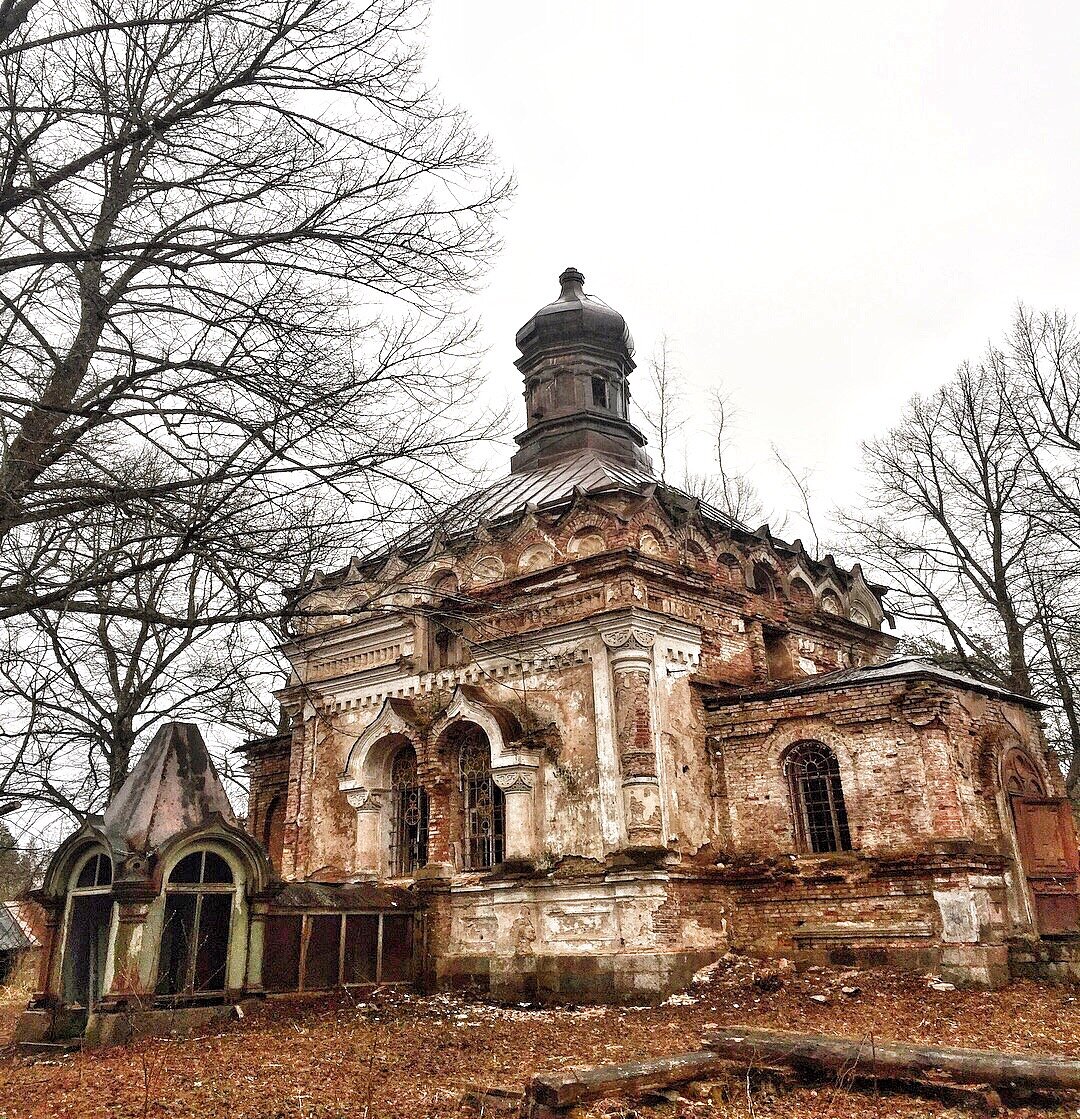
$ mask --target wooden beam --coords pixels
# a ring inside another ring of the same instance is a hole
[[[679,1054],[669,1057],[618,1064],[608,1064],[535,1075],[531,1081],[528,1095],[530,1101],[555,1111],[566,1109],[576,1104],[613,1095],[635,1095],[714,1075],[730,1067],[730,1062],[721,1059],[713,1052],[706,1050]]]
[[[1080,1060],[952,1047],[916,1046],[870,1038],[856,1039],[753,1028],[720,1028],[707,1031],[703,1042],[716,1056],[747,1065],[784,1065],[808,1071],[852,1074],[899,1079],[939,1077],[959,1083],[991,1085],[995,1088],[1062,1090],[1080,1090]]]

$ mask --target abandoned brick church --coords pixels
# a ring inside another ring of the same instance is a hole
[[[725,951],[792,956],[801,962],[889,963],[968,983],[998,985],[1017,973],[1080,977],[1077,844],[1060,774],[1043,741],[1038,704],[915,659],[892,659],[880,588],[834,562],[746,526],[659,480],[628,412],[634,347],[623,316],[583,290],[583,276],[567,268],[558,298],[534,314],[516,335],[528,419],[507,477],[459,506],[454,521],[318,579],[299,595],[280,734],[247,744],[251,783],[246,832],[238,829],[194,728],[169,727],[159,736],[154,773],[61,848],[42,893],[54,922],[35,1006],[96,1005],[101,1013],[134,997],[214,1001],[349,982],[410,979],[432,986],[476,984],[498,997],[641,1002],[664,997]]]

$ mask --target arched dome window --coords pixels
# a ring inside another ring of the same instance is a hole
[[[100,1001],[103,990],[113,906],[112,892],[113,864],[107,852],[96,850],[84,859],[71,887],[62,966],[63,1001],[65,1005],[92,1008]]]
[[[490,764],[490,748],[486,735],[479,727],[470,726],[461,745],[459,753],[459,775],[463,815],[463,869],[474,870],[490,868],[504,860],[505,807],[504,795],[494,782]]]
[[[103,852],[98,852],[90,857],[84,864],[76,882],[75,890],[82,892],[85,889],[111,886],[113,869],[111,860],[108,855]]]
[[[199,995],[223,993],[225,989],[231,920],[235,889],[233,872],[227,860],[214,851],[198,850],[183,857],[171,871],[167,885],[158,972],[157,993],[165,995]]]
[[[390,860],[392,876],[408,876],[426,864],[428,840],[428,798],[418,779],[416,751],[411,744],[401,747],[394,756],[391,767],[392,806]]]
[[[851,850],[851,842],[839,766],[836,756],[830,748],[821,742],[809,741],[795,745],[784,761],[784,772],[788,779],[797,840],[800,849],[812,853],[825,853]]]

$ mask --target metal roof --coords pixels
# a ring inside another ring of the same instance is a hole
[[[582,450],[543,468],[513,473],[467,496],[451,509],[439,515],[437,522],[420,524],[397,538],[389,545],[357,560],[366,567],[395,553],[409,553],[428,546],[436,534],[450,541],[466,538],[483,524],[493,526],[516,519],[528,508],[551,511],[569,503],[576,492],[594,496],[610,493],[629,492],[644,495],[654,492],[662,499],[696,511],[704,521],[752,535],[752,530],[716,507],[658,479],[648,471],[619,463],[593,450]],[[350,570],[347,566],[322,575],[321,584],[334,583]]]
[[[343,883],[331,883],[308,881],[289,881],[278,886],[270,903],[277,909],[305,909],[410,911],[416,908],[417,902],[415,896],[401,887],[371,882]]]
[[[22,919],[19,902],[0,902],[0,951],[17,951],[39,947],[40,943],[27,922]]]
[[[756,692],[707,696],[705,702],[709,707],[724,706],[794,695],[914,678],[927,678],[954,686],[985,693],[1028,706],[1041,709],[1047,706],[1035,700],[937,665],[928,659],[910,656],[902,656],[887,660],[875,665],[840,670],[815,676]]]

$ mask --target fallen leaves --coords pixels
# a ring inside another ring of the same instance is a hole
[[[1023,981],[999,992],[937,990],[922,977],[878,971],[815,971],[798,974],[786,963],[729,957],[681,997],[657,1008],[548,1009],[523,1006],[499,1007],[453,995],[418,996],[391,987],[356,998],[274,999],[210,1036],[187,1041],[143,1040],[128,1046],[76,1054],[48,1064],[28,1060],[9,1048],[0,1057],[0,1118],[5,1119],[113,1119],[143,1119],[144,1069],[152,1070],[146,1117],[258,1119],[406,1119],[461,1114],[460,1098],[469,1086],[484,1083],[524,1085],[535,1072],[574,1065],[629,1060],[696,1048],[706,1025],[746,1025],[1074,1055],[1080,1050],[1080,1001],[1067,990]],[[801,1089],[788,1100],[752,1099],[754,1115],[825,1119],[837,1114],[896,1118],[944,1114],[944,1105],[898,1097],[877,1101],[846,1096],[841,1111],[832,1107],[830,1093]],[[642,1116],[748,1116],[745,1086],[735,1090],[635,1107]]]

